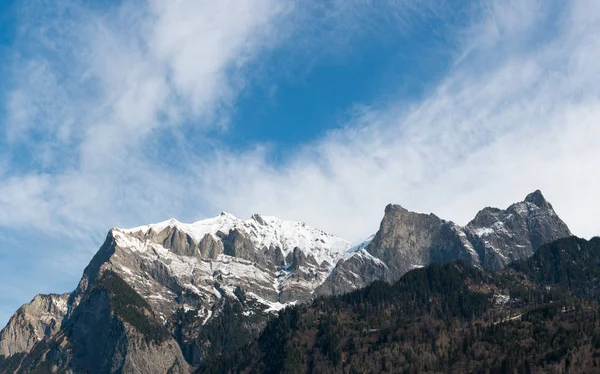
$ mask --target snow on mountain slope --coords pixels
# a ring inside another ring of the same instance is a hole
[[[241,221],[229,213],[223,212],[221,214],[215,217],[199,221],[189,224],[180,222],[174,218],[157,223],[126,229],[117,228],[118,230],[126,233],[147,232],[151,230],[158,233],[169,227],[174,227],[189,235],[198,243],[203,238],[205,234],[209,234],[216,235],[217,232],[227,233],[232,228]]]
[[[219,216],[188,224],[173,219],[153,224],[126,229],[113,228],[109,234],[114,240],[110,254],[104,266],[117,272],[166,320],[181,307],[197,310],[199,316],[207,319],[214,315],[214,307],[223,296],[235,297],[234,292],[238,287],[265,307],[264,311],[276,311],[289,304],[310,299],[315,289],[324,282],[340,259],[348,256],[349,242],[318,229],[311,228],[303,223],[281,220],[275,217],[255,215],[245,221],[222,212]]]
[[[275,217],[269,216],[254,215],[249,219],[243,220],[223,211],[219,216],[188,224],[172,219],[158,223],[126,229],[116,229],[125,233],[147,233],[151,230],[157,233],[171,227],[187,233],[197,244],[208,234],[217,240],[233,229],[237,229],[248,236],[256,248],[262,248],[279,247],[282,251],[284,256],[291,254],[296,247],[308,255],[313,255],[319,264],[326,260],[331,266],[335,263],[340,254],[344,253],[350,246],[350,242],[318,229],[311,228],[303,223],[281,220]]]

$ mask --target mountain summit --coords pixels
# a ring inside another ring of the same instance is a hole
[[[485,207],[465,228],[431,214],[412,213],[398,205],[387,205],[379,231],[364,242],[353,245],[347,241],[304,224],[256,214],[244,221],[224,212],[216,217],[189,224],[172,219],[158,223],[127,229],[114,228],[110,230],[103,245],[86,268],[77,287],[71,294],[39,296],[19,310],[0,333],[0,354],[13,369],[0,372],[28,372],[42,368],[79,371],[92,370],[100,372],[128,371],[139,372],[188,372],[207,358],[249,343],[258,336],[272,315],[286,306],[310,301],[320,295],[340,294],[366,286],[376,280],[395,281],[409,270],[433,263],[443,263],[459,259],[480,268],[499,269],[512,261],[529,257],[542,244],[570,235],[569,230],[540,192],[536,191],[505,210]]]
[[[505,210],[487,207],[478,212],[475,218],[464,227],[438,217],[434,214],[423,214],[409,211],[399,205],[389,204],[386,208],[379,230],[363,247],[369,256],[351,257],[339,262],[332,274],[319,289],[324,294],[339,294],[351,291],[357,285],[364,287],[376,279],[383,279],[391,282],[397,280],[409,270],[425,266],[431,263],[443,263],[456,260],[462,260],[474,266],[494,270],[499,270],[511,262],[529,257],[542,245],[559,238],[570,236],[571,232],[565,223],[558,217],[550,203],[546,201],[541,192],[538,190],[526,196],[525,200],[511,205]]]

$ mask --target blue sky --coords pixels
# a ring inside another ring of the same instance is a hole
[[[5,322],[18,307],[38,293],[71,291],[110,227],[130,227],[175,217],[182,221],[194,221],[227,211],[243,218],[257,212],[303,222],[356,241],[376,231],[386,203],[394,202],[416,211],[431,212],[464,225],[482,206],[506,206],[539,187],[576,234],[588,237],[598,234],[600,147],[600,85],[600,6],[594,1],[448,1],[383,0],[277,1],[116,0],[107,2],[77,0],[1,2],[0,7],[0,243],[0,323]]]

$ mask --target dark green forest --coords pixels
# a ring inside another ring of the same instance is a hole
[[[432,266],[411,271],[393,285],[377,281],[367,288],[337,297],[321,297],[310,306],[302,305],[286,309],[270,322],[257,340],[229,354],[205,361],[197,372],[216,373],[296,373],[315,372],[363,373],[376,372],[403,373],[587,373],[600,372],[600,316],[598,283],[600,278],[600,237],[588,241],[571,236],[543,246],[528,260],[514,263],[499,273],[484,272],[460,262]]]

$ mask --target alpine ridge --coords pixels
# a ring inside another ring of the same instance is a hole
[[[500,270],[511,262],[529,257],[543,244],[571,235],[569,228],[558,216],[549,202],[545,199],[540,191],[536,190],[520,202],[510,205],[507,209],[485,208],[477,213],[476,217],[464,227],[438,217],[434,214],[423,214],[409,211],[399,205],[390,204],[385,209],[385,213],[378,232],[370,239],[362,245],[362,250],[338,263],[331,275],[318,290],[321,294],[342,294],[367,285],[376,279],[394,282],[409,270],[422,267],[432,263],[444,263],[457,260],[462,260],[476,267],[494,270]]]
[[[342,294],[364,287],[377,280],[393,282],[410,270],[431,264],[461,260],[478,268],[500,270],[512,261],[529,258],[541,245],[572,234],[538,190],[505,210],[486,208],[464,227],[430,214],[413,213],[397,205],[388,205],[378,231],[365,241],[355,244],[304,224],[256,214],[244,221],[224,212],[216,217],[188,224],[173,220],[127,229],[114,228],[109,231],[104,243],[86,268],[76,289],[67,295],[40,295],[17,311],[0,334],[0,373],[25,373],[44,369],[76,373],[81,371],[110,372],[124,371],[162,373],[186,373],[206,360],[250,343],[262,332],[270,318],[287,306],[310,302],[319,296]]]

